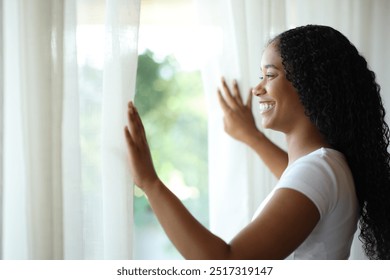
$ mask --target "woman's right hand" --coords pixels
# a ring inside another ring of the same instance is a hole
[[[130,170],[135,184],[146,192],[146,189],[154,186],[155,184],[160,182],[154,167],[143,124],[136,108],[132,102],[129,102],[127,115],[128,117],[128,126],[125,127],[125,135],[128,149]]]
[[[233,82],[233,93],[229,88],[224,78],[222,78],[222,87],[224,94],[218,89],[219,102],[223,111],[224,115],[224,128],[227,133],[232,137],[247,144],[249,144],[251,138],[252,138],[259,134],[253,115],[252,110],[252,94],[250,91],[247,99],[245,105],[243,102],[238,85],[236,81]]]

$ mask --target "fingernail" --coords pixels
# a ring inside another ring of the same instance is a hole
[[[128,108],[131,113],[134,112],[134,106],[132,102],[131,103],[130,101],[129,106]]]

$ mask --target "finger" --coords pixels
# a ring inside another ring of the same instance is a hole
[[[132,139],[131,135],[129,131],[129,129],[127,126],[124,128],[125,138],[129,149],[131,149],[131,148],[134,144],[133,140]]]
[[[241,96],[238,85],[237,80],[234,80],[233,83],[233,96],[236,100],[238,104],[242,106],[243,104]]]
[[[226,103],[230,108],[234,110],[235,109],[239,106],[238,105],[236,100],[233,96],[224,78],[222,78],[222,85],[225,95],[225,99]]]
[[[226,102],[222,95],[222,94],[219,88],[218,89],[217,91],[218,95],[218,99],[221,107],[224,113],[228,112],[228,111],[232,109],[229,106]]]
[[[139,138],[140,132],[139,117],[132,102],[129,102],[128,108],[128,112],[127,117],[128,115],[128,122],[129,126],[128,126],[131,137],[134,141],[138,138]]]
[[[128,130],[130,137],[133,134],[134,130],[134,119],[132,115],[132,106],[130,101],[128,104],[127,114],[128,126]]]
[[[145,136],[145,131],[143,123],[138,111],[137,107],[133,104],[133,110],[135,121],[136,121],[139,133],[142,133],[143,136]]]
[[[130,107],[131,112],[131,116],[134,124],[134,130],[135,134],[133,134],[133,139],[137,139],[138,142],[139,140],[139,143],[147,143],[147,139],[145,129],[141,118],[136,107],[132,102]]]
[[[252,106],[252,100],[253,96],[252,89],[250,89],[248,95],[246,102],[246,106],[249,108],[253,107]]]

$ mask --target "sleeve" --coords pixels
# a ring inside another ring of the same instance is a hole
[[[298,160],[286,170],[277,184],[275,188],[286,188],[293,189],[303,194],[311,200],[316,206],[320,214],[321,218],[332,210],[337,198],[336,184],[334,179],[334,175],[332,170],[325,160],[321,159],[321,157],[310,157],[302,160]]]

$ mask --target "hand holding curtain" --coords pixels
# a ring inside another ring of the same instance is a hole
[[[143,124],[136,108],[133,103],[134,102],[129,102],[127,115],[128,117],[128,126],[125,127],[125,133],[129,156],[129,164],[131,173],[133,176],[134,183],[139,187],[144,190],[148,187],[152,187],[156,183],[160,181],[155,170],[152,159]]]
[[[252,93],[250,92],[247,99],[245,105],[243,102],[240,91],[238,85],[236,81],[234,81],[233,86],[233,94],[227,85],[227,84],[224,78],[222,78],[222,87],[224,92],[224,96],[219,88],[218,93],[219,102],[224,113],[224,128],[227,133],[232,137],[242,142],[249,144],[252,138],[256,136],[259,132],[256,126],[251,107],[252,107]]]

